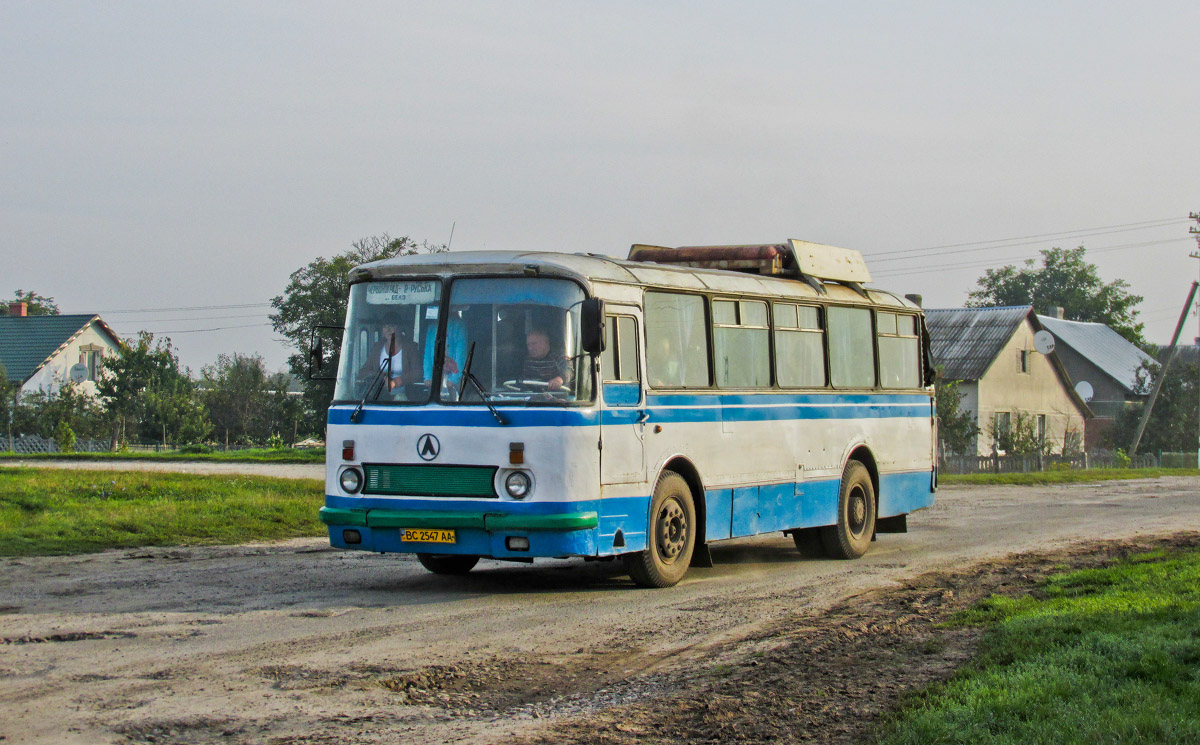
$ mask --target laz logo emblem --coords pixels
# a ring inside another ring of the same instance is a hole
[[[436,458],[440,452],[440,443],[437,437],[431,434],[424,434],[418,439],[417,446],[418,455],[425,461],[430,461]]]

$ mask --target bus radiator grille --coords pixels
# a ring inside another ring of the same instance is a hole
[[[498,498],[494,484],[497,466],[419,465],[364,464],[365,478],[363,495],[394,495],[401,496]]]

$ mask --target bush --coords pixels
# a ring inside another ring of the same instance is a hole
[[[192,454],[205,454],[213,452],[213,448],[207,445],[198,443],[182,445],[177,451],[181,453]]]
[[[76,435],[65,419],[60,420],[54,431],[54,439],[58,447],[61,452],[73,452],[76,441]]]

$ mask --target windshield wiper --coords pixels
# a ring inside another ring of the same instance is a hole
[[[472,342],[467,356],[463,371],[463,380],[471,382],[477,390],[481,398],[499,424],[503,426],[508,424],[507,420],[500,414],[490,400],[489,395],[477,378],[471,373],[471,369],[476,342]]]
[[[349,421],[352,423],[357,423],[366,402],[371,396],[371,392],[386,370],[387,376],[386,381],[390,381],[391,377],[391,370],[392,358],[395,354],[394,350],[395,338],[393,335],[389,350],[391,352],[380,365],[379,369],[369,384],[364,392],[364,396],[350,416]],[[381,383],[379,392],[381,394],[383,385]],[[378,398],[378,392],[375,397]]]

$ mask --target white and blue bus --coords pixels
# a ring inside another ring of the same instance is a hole
[[[535,557],[621,558],[635,583],[659,588],[676,584],[691,565],[710,565],[709,542],[778,531],[791,535],[803,554],[848,558],[862,556],[878,532],[906,532],[906,514],[931,505],[937,485],[932,371],[919,301],[863,286],[870,278],[858,252],[796,241],[773,245],[672,248],[634,246],[627,261],[596,255],[525,252],[467,252],[400,257],[353,269],[332,406],[328,411],[326,499],[320,514],[335,548],[415,554],[427,569],[442,574],[465,574],[482,558],[529,562]]]

